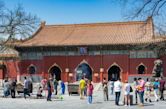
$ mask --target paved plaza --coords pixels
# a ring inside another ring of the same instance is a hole
[[[151,103],[146,103],[144,107],[141,107],[137,105],[133,105],[129,107],[126,107],[122,105],[120,106],[116,106],[114,103],[114,96],[111,96],[109,101],[103,101],[103,96],[102,91],[101,89],[94,92],[93,100],[93,104],[87,104],[87,103],[86,99],[82,100],[80,100],[78,95],[74,95],[70,96],[67,94],[63,96],[64,98],[63,100],[57,99],[56,100],[54,95],[52,101],[48,102],[47,103],[46,99],[36,99],[34,94],[33,96],[32,94],[31,98],[23,99],[25,98],[16,96],[18,97],[16,99],[8,98],[4,98],[0,97],[0,109],[129,109],[127,108],[133,109],[137,109],[141,108],[146,109],[165,109],[166,107],[166,101],[164,101],[154,102],[154,98],[152,97],[153,102]],[[121,95],[121,100],[120,104],[122,104],[122,97]]]

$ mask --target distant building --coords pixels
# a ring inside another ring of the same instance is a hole
[[[42,22],[40,27],[34,35],[20,44],[15,47],[19,54],[19,65],[18,63],[19,72],[15,73],[20,76],[18,77],[31,76],[34,81],[38,81],[42,78],[55,77],[59,80],[68,81],[73,82],[79,80],[83,76],[87,78],[91,79],[95,82],[101,82],[104,76],[109,80],[115,80],[119,78],[123,81],[127,79],[131,80],[134,77],[147,77],[152,76],[152,72],[155,60],[159,58],[163,61],[163,67],[166,67],[166,57],[164,53],[159,52],[158,45],[166,42],[165,38],[159,37],[154,36],[153,20],[150,18],[145,21],[122,22],[110,23],[79,24],[59,25],[45,25],[45,22]],[[166,76],[166,73],[163,74]]]

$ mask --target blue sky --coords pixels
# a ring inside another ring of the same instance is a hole
[[[42,20],[46,21],[47,24],[65,24],[86,23],[105,22],[112,22],[123,21],[122,13],[120,5],[116,4],[111,2],[111,0],[1,0],[5,2],[6,7],[11,8],[11,9],[17,5],[18,3],[22,4],[26,12],[29,12],[33,14],[38,16]]]

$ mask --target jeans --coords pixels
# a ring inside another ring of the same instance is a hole
[[[144,102],[144,91],[140,92],[139,93],[140,102],[143,104]]]
[[[88,95],[88,103],[91,104],[92,102],[92,95]]]
[[[51,94],[52,96],[51,88],[48,88],[48,91],[47,100],[51,100]]]
[[[154,89],[154,91],[155,101],[159,100],[158,99],[158,89]]]
[[[118,105],[119,105],[120,94],[122,93],[119,92],[115,92],[115,104]]]

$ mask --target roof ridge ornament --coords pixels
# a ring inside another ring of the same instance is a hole
[[[45,26],[46,22],[47,21],[41,21],[41,22],[40,26],[43,27]]]

